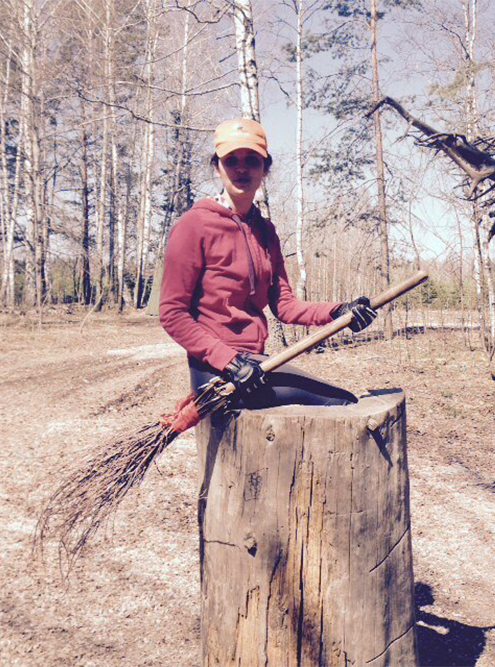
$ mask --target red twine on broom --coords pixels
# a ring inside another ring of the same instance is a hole
[[[196,395],[193,391],[185,398],[179,401],[176,405],[176,412],[165,415],[162,415],[160,420],[164,429],[170,428],[177,434],[181,433],[198,424],[201,419],[195,404]]]

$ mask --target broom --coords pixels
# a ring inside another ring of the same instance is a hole
[[[95,533],[114,511],[132,488],[140,484],[149,468],[159,455],[183,432],[194,426],[206,416],[227,407],[235,388],[233,384],[215,377],[196,394],[190,394],[177,405],[174,413],[162,416],[160,420],[140,428],[133,433],[117,438],[79,470],[70,475],[52,495],[42,513],[36,527],[34,541],[35,551],[42,553],[44,543],[53,538],[58,539],[60,564],[65,559],[70,567]],[[349,312],[281,352],[273,355],[261,363],[262,371],[269,372],[288,362],[315,345],[348,327],[354,316]],[[427,280],[428,274],[419,270],[415,275],[387,290],[370,301],[371,308],[377,310]]]

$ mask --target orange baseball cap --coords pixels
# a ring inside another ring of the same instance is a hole
[[[221,158],[233,151],[240,148],[246,148],[254,150],[265,158],[268,156],[266,134],[261,124],[254,120],[241,118],[225,121],[219,124],[215,131],[215,153]]]

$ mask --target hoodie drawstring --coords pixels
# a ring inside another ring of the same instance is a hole
[[[247,236],[246,231],[241,220],[238,215],[235,214],[231,216],[243,234],[246,246],[247,252],[249,274],[250,288],[250,296],[253,296],[255,293],[255,271],[253,259]]]

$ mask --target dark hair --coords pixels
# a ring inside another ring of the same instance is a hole
[[[265,174],[268,174],[273,162],[272,156],[268,153],[266,158],[263,158],[264,164],[264,168]],[[219,157],[216,153],[214,154],[213,154],[210,160],[210,166],[218,168],[219,161]]]

